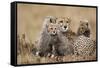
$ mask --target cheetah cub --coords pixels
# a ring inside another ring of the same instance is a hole
[[[71,19],[68,17],[60,17],[59,19],[58,17],[56,21],[58,25],[58,31],[59,29],[58,36],[61,42],[60,44],[62,45],[58,47],[61,47],[57,49],[59,50],[59,51],[62,55],[66,56],[64,55],[69,55],[74,53],[73,45],[72,47],[73,41],[72,40],[75,34],[76,33],[72,32],[71,28],[70,30],[70,25]]]
[[[90,37],[90,30],[88,22],[88,20],[82,20],[81,19],[80,24],[78,28],[77,35],[80,36],[78,35],[83,35],[87,37]]]
[[[96,42],[90,38],[90,32],[89,25],[87,20],[82,20],[84,21],[80,21],[80,24],[77,32],[78,36],[74,43],[74,53],[75,55],[88,56],[93,54],[95,50]]]
[[[52,52],[52,46],[56,44],[54,43],[56,43],[58,38],[57,37],[57,27],[56,20],[55,19],[57,18],[53,17],[49,16],[51,17],[46,17],[43,24],[43,28],[41,32],[40,37],[38,41],[37,47],[38,53],[40,56],[47,56],[49,53],[49,56]]]

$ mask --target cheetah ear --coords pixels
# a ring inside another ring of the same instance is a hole
[[[88,26],[88,23],[85,24]]]
[[[67,17],[68,21],[71,22],[71,18],[69,17]]]
[[[58,17],[55,18],[58,19]]]
[[[88,22],[88,20],[85,21],[87,26],[89,25]]]
[[[55,20],[59,19],[57,18],[56,16]]]
[[[82,20],[80,20],[80,23],[82,23]]]
[[[80,20],[80,24],[84,23],[82,22],[84,21]]]
[[[52,23],[52,19],[50,17],[50,23]]]

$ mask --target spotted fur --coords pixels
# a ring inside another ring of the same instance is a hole
[[[76,40],[74,44],[74,51],[75,55],[83,55],[81,56],[85,55],[83,56],[92,55],[94,53],[96,44],[95,43],[94,41],[89,38],[84,36],[85,35],[80,35],[82,36],[79,36]]]

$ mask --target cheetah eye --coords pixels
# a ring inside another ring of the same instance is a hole
[[[68,21],[65,22],[68,23]]]
[[[49,28],[52,30],[53,30],[53,28]]]
[[[80,29],[85,29],[83,27]]]
[[[81,27],[85,25],[81,24],[80,24]]]
[[[63,23],[63,21],[60,21],[60,23]]]

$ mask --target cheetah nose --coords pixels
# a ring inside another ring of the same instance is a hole
[[[68,26],[64,26],[65,30],[67,27]]]
[[[54,30],[53,33],[56,33]]]

